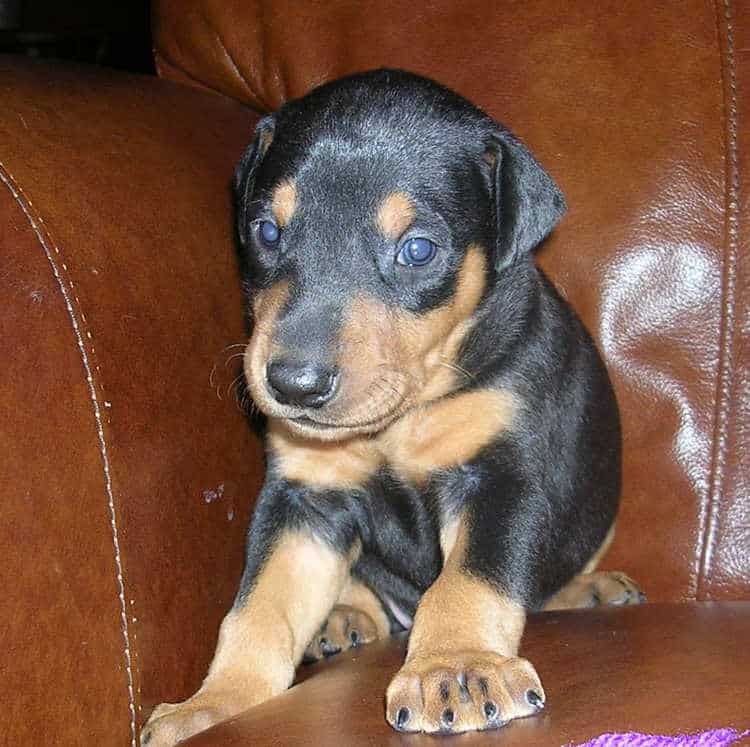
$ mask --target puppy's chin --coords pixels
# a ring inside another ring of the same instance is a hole
[[[313,419],[307,416],[275,418],[276,422],[294,436],[301,439],[328,442],[345,441],[357,437],[377,434],[389,426],[402,412],[401,408],[369,422],[347,424]]]

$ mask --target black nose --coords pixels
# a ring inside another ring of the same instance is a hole
[[[267,364],[267,378],[270,390],[275,399],[282,404],[291,404],[307,408],[320,408],[333,397],[335,390],[338,376],[335,368],[308,362],[295,362],[287,360],[278,360]]]

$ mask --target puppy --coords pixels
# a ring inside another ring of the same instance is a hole
[[[620,489],[620,428],[615,396],[601,359],[577,316],[532,261],[532,252],[565,213],[565,201],[552,179],[516,137],[466,100],[434,82],[400,71],[379,70],[328,83],[262,120],[236,171],[238,225],[248,302],[255,323],[243,364],[252,398],[268,419],[267,475],[248,534],[246,567],[234,606],[222,623],[215,657],[201,689],[185,703],[159,705],[144,731],[143,744],[169,745],[285,690],[303,656],[315,658],[411,627],[407,658],[386,692],[385,719],[400,731],[457,732],[497,727],[545,708],[545,692],[532,663],[516,656],[528,610],[642,601],[642,595],[626,575],[592,573],[612,536]]]

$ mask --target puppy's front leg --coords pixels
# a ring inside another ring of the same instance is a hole
[[[346,581],[359,543],[351,543],[342,551],[317,536],[287,504],[285,486],[277,483],[264,487],[248,537],[248,561],[235,604],[222,622],[216,652],[207,676],[198,692],[183,703],[161,705],[156,708],[143,731],[141,743],[150,747],[169,746],[288,689],[307,645],[330,612]]]
[[[513,719],[533,714],[543,708],[545,696],[537,673],[529,662],[516,656],[525,622],[525,610],[490,583],[472,574],[465,557],[468,529],[461,526],[455,543],[438,578],[423,597],[417,610],[404,665],[391,682],[386,695],[386,716],[390,724],[401,731],[460,732],[497,727]]]

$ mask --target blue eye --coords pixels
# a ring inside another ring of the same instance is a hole
[[[406,240],[401,246],[397,255],[396,260],[398,264],[410,266],[420,266],[428,264],[435,257],[437,249],[433,242],[424,238],[412,238]]]
[[[274,248],[278,243],[280,236],[280,231],[277,225],[271,221],[260,221],[258,228],[258,234],[261,241],[267,248]]]

